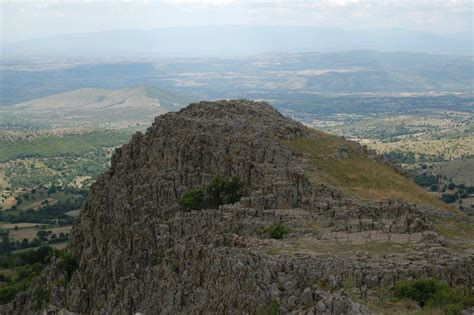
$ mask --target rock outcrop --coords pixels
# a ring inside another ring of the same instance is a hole
[[[128,144],[116,150],[109,171],[99,177],[72,233],[72,239],[67,250],[78,261],[78,267],[69,279],[55,261],[35,282],[32,288],[2,309],[2,313],[23,314],[46,311],[50,314],[231,314],[278,313],[311,314],[363,314],[371,312],[363,303],[373,297],[377,289],[390,287],[400,280],[421,277],[437,278],[466,292],[474,292],[474,258],[471,242],[462,248],[450,246],[451,241],[438,234],[434,227],[440,219],[459,220],[454,214],[424,206],[416,206],[396,199],[368,201],[351,197],[323,181],[310,180],[306,175],[307,163],[286,144],[294,139],[318,136],[300,124],[284,117],[265,102],[235,101],[203,102],[191,105],[177,113],[169,113],[158,117],[145,134],[137,133]],[[204,187],[217,175],[223,177],[238,176],[245,184],[247,192],[238,203],[222,205],[217,209],[184,210],[177,202],[180,196],[193,188]],[[278,223],[290,232],[281,239],[272,239],[267,231]],[[48,294],[39,308],[35,293],[40,289]],[[347,149],[341,149],[340,160],[352,153]]]

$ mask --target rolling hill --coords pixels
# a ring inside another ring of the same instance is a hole
[[[129,88],[117,89],[85,88],[27,101],[1,109],[1,115],[0,124],[12,123],[26,121],[31,124],[53,128],[71,128],[93,127],[124,128],[130,125],[147,124],[157,115],[178,109],[187,102],[186,98],[180,95],[166,92],[155,87],[147,86],[140,86]]]

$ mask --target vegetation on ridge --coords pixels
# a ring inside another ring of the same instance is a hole
[[[414,203],[428,204],[440,208],[448,209],[445,204],[429,194],[422,188],[392,167],[375,160],[357,148],[358,144],[343,139],[339,137],[330,135],[310,129],[311,136],[286,142],[294,152],[303,156],[315,169],[307,172],[308,178],[313,181],[324,181],[342,189],[346,193],[359,197],[376,200],[396,197]]]

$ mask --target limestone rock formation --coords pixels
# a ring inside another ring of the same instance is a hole
[[[318,139],[318,134],[296,122],[284,117],[266,103],[238,100],[195,103],[178,112],[159,116],[145,134],[137,133],[129,143],[115,151],[110,170],[98,178],[74,228],[67,251],[78,261],[78,267],[69,279],[54,260],[29,291],[18,296],[15,301],[1,309],[2,313],[17,314],[40,313],[43,309],[49,314],[232,314],[276,313],[309,314],[364,314],[372,312],[363,304],[376,297],[377,288],[391,288],[398,280],[422,277],[430,277],[446,281],[449,285],[471,293],[474,289],[474,256],[471,243],[456,247],[434,229],[439,220],[463,220],[458,215],[426,206],[414,205],[397,199],[367,200],[350,195],[323,181],[307,176],[312,167],[305,157],[294,152],[289,144],[296,139]],[[247,193],[237,203],[221,205],[218,209],[184,209],[176,202],[182,194],[194,188],[206,187],[216,175],[223,177],[238,176],[244,182]],[[338,159],[344,159],[358,150],[358,154],[371,154],[360,146],[338,148]],[[279,224],[288,232],[281,240],[269,237],[270,229]],[[40,289],[48,294],[39,307],[35,294]]]

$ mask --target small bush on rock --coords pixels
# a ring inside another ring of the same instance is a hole
[[[442,194],[441,199],[444,202],[450,204],[448,203],[452,203],[456,201],[456,196],[452,194]]]
[[[443,309],[445,314],[453,315],[458,314],[463,310],[474,305],[474,297],[466,296],[450,288],[438,281],[431,279],[418,279],[420,280],[405,281],[398,283],[394,289],[396,298],[409,299],[416,301],[421,307],[439,307]]]
[[[152,264],[153,266],[157,266],[157,265],[161,264],[164,258],[163,254],[160,252],[155,252],[152,256]]]
[[[244,194],[244,185],[241,179],[235,176],[230,178],[226,178],[218,176],[215,176],[206,189],[209,198],[210,206],[211,206],[216,208],[223,204],[229,204],[237,202]]]
[[[41,288],[38,288],[35,292],[35,302],[33,306],[33,309],[37,311],[41,310],[43,306],[43,305],[47,300],[47,294],[45,290]]]
[[[27,286],[27,285],[24,280],[21,282],[16,283],[14,282],[10,283],[0,286],[0,305],[5,304],[12,301],[15,297],[18,292],[26,290]]]
[[[195,210],[208,207],[213,208],[217,208],[221,205],[234,203],[240,200],[240,199],[245,193],[245,187],[243,182],[240,178],[235,176],[228,178],[217,176],[212,179],[212,181],[203,189],[199,188],[195,188],[182,194],[177,201],[179,205],[188,210],[194,209]]]
[[[196,188],[184,193],[183,193],[179,199],[178,200],[178,204],[184,208],[189,210],[194,209],[198,209],[202,208],[204,199],[204,193],[202,189]]]
[[[70,254],[64,251],[61,251],[57,250],[52,254],[58,258],[58,266],[60,270],[66,274],[68,280],[70,280],[72,276],[72,275],[78,267],[78,263],[76,259]]]
[[[275,315],[279,314],[279,302],[276,300],[274,299],[269,302],[265,304],[261,305],[257,308],[256,313],[258,315]]]
[[[267,229],[267,233],[274,239],[281,239],[287,234],[291,231],[281,223],[279,222],[275,224],[271,227],[272,228]]]

